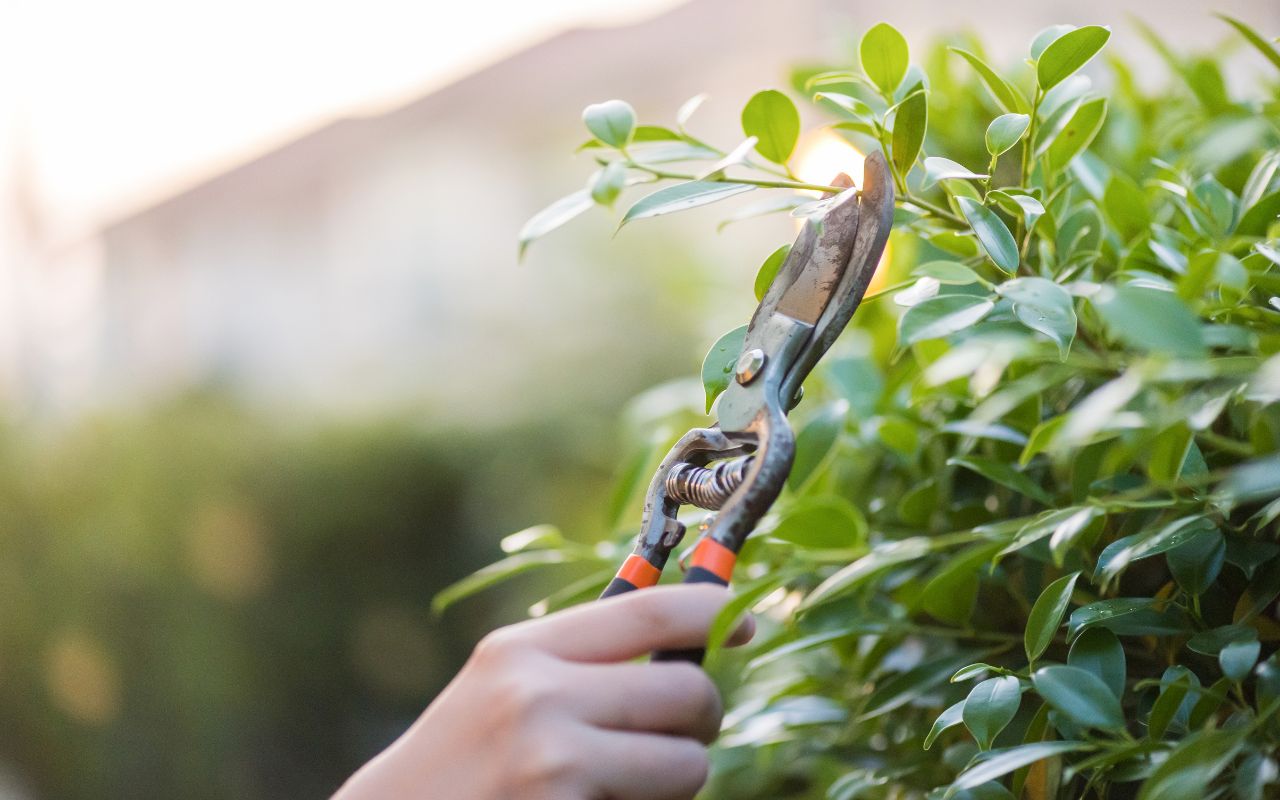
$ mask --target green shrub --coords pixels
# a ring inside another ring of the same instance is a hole
[[[859,48],[862,70],[801,70],[794,86],[835,119],[830,128],[865,151],[880,146],[893,166],[899,196],[888,288],[868,300],[840,344],[814,374],[794,415],[801,446],[789,488],[742,552],[736,589],[762,618],[761,633],[746,654],[713,651],[710,662],[731,700],[710,794],[725,797],[1020,797],[1257,798],[1277,796],[1280,694],[1276,598],[1280,591],[1280,241],[1280,92],[1280,54],[1267,39],[1229,18],[1228,32],[1268,74],[1246,93],[1231,92],[1214,57],[1186,57],[1146,33],[1169,67],[1172,86],[1148,95],[1120,60],[1097,58],[1111,34],[1107,28],[1056,26],[1035,37],[1026,65],[1001,73],[988,66],[976,41],[935,50],[913,63],[902,35],[883,23],[868,31]],[[521,247],[595,204],[610,205],[636,185],[676,180],[628,206],[622,224],[751,192],[771,195],[734,213],[807,213],[814,200],[790,168],[801,126],[789,97],[770,90],[753,96],[743,111],[744,146],[722,151],[687,132],[689,105],[669,128],[637,124],[631,107],[617,100],[587,108],[584,120],[594,137],[584,148],[599,166],[588,187],[534,218],[522,233]],[[545,531],[510,541],[514,560],[490,567],[486,579],[549,560],[595,563],[596,573],[536,607],[541,610],[590,597],[626,548],[587,548]],[[688,423],[706,421],[684,395],[658,415],[648,397],[644,431],[622,481],[610,521],[627,529],[638,521],[637,497],[655,457]],[[709,355],[709,376],[736,352]]]

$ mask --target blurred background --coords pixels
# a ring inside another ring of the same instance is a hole
[[[321,798],[407,726],[490,627],[520,617],[537,593],[527,586],[477,596],[436,619],[429,603],[439,589],[498,557],[501,535],[546,521],[585,541],[611,535],[607,496],[627,449],[621,420],[644,418],[629,398],[662,383],[661,403],[698,407],[697,365],[710,342],[749,314],[756,266],[795,231],[786,217],[737,224],[715,235],[724,207],[632,226],[613,238],[614,219],[601,210],[536,244],[517,266],[515,236],[526,217],[586,181],[581,107],[613,96],[630,100],[646,123],[668,124],[685,98],[709,94],[690,127],[709,141],[737,142],[739,108],[756,89],[786,87],[789,67],[809,63],[851,64],[858,33],[887,18],[918,47],[945,35],[978,34],[1001,65],[1022,58],[1021,45],[1048,23],[1110,23],[1144,80],[1161,81],[1158,60],[1133,32],[1129,14],[1139,15],[1183,52],[1217,48],[1232,37],[1201,2],[1113,0],[1032,3],[901,0],[889,6],[828,0],[544,0],[540,3],[240,0],[204,5],[147,0],[45,0],[6,7],[0,54],[0,798]],[[820,182],[855,163],[850,151],[816,135],[801,142],[801,177]],[[1221,0],[1212,6],[1274,33],[1280,26],[1275,0]]]

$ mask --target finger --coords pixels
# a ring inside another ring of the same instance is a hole
[[[709,766],[705,747],[693,739],[646,733],[603,731],[596,733],[592,743],[593,758],[589,767],[587,778],[597,792],[614,800],[691,800],[706,781]]]
[[[706,743],[713,741],[719,733],[723,708],[718,690],[703,670],[689,663],[666,662],[644,664],[572,665],[569,674],[573,687],[573,711],[578,718],[597,727],[623,731],[662,733],[690,738]]]
[[[706,645],[708,630],[717,613],[731,597],[723,587],[693,584],[655,588],[632,592],[560,612],[545,618],[518,624],[511,633],[565,660],[589,662],[623,661],[658,650],[702,647]]]

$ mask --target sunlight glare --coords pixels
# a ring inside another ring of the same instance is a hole
[[[806,134],[799,143],[794,161],[794,173],[803,182],[828,186],[838,173],[843,172],[852,178],[856,186],[861,187],[863,180],[863,155],[850,143],[830,129],[820,129]],[[882,290],[886,283],[891,254],[890,248],[887,244],[867,291],[868,296]]]
[[[847,173],[859,187],[863,179],[863,155],[850,143],[829,129],[822,129],[805,134],[798,145],[798,154],[794,160],[795,166],[794,172],[803,182],[825,185],[829,184],[839,172]]]

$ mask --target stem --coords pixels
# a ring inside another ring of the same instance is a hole
[[[1021,174],[1021,186],[1026,187],[1029,181],[1031,154],[1034,147],[1035,137],[1037,130],[1038,110],[1044,96],[1037,85],[1035,91],[1029,126],[1022,153]]]
[[[967,226],[967,222],[960,217],[948,210],[914,195],[904,194],[904,199],[930,212],[931,214],[960,226]]]
[[[927,626],[913,625],[905,629],[912,633],[953,638],[1006,643],[1022,643],[1025,636],[992,631],[984,631],[969,629],[954,629],[937,626]]]
[[[1237,441],[1208,430],[1196,432],[1197,437],[1202,439],[1217,448],[1242,456],[1252,456],[1254,451],[1250,445]]]
[[[628,162],[627,166],[647,172],[658,178],[694,181],[699,180],[710,182],[717,182],[741,184],[770,188],[782,188],[817,191],[824,193],[839,193],[845,191],[844,188],[827,185],[805,183],[797,181],[756,179],[748,178],[729,177],[724,175],[713,175],[701,178],[689,174],[675,173],[657,169],[633,162]]]

